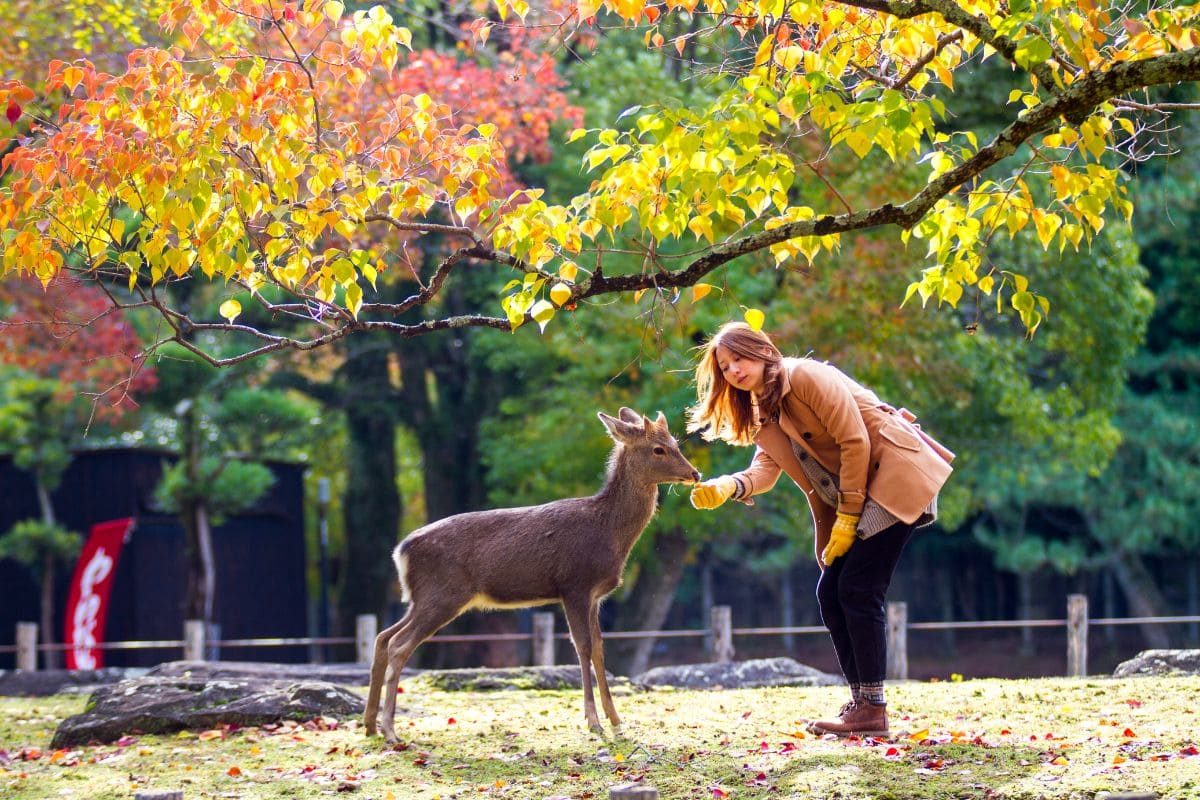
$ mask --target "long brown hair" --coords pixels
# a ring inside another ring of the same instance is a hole
[[[758,417],[771,418],[777,415],[781,388],[778,378],[782,356],[768,335],[742,322],[731,322],[723,325],[713,337],[699,349],[701,353],[695,369],[697,404],[688,410],[688,432],[701,431],[702,439],[711,440],[720,439],[735,445],[750,445],[759,424]],[[764,363],[763,394],[756,399],[749,391],[736,388],[725,379],[714,352],[719,345],[738,355]]]

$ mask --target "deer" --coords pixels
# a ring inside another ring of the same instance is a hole
[[[613,442],[605,482],[594,496],[560,499],[540,505],[468,512],[441,519],[410,532],[392,551],[403,598],[408,604],[402,619],[376,636],[364,719],[367,736],[375,736],[378,722],[389,745],[398,742],[394,727],[396,697],[401,672],[419,644],[469,609],[504,609],[561,603],[580,665],[586,726],[595,733],[604,733],[595,706],[591,677],[592,666],[604,711],[615,730],[621,723],[611,698],[605,670],[599,615],[600,602],[620,585],[628,554],[656,511],[659,484],[695,484],[702,476],[681,452],[661,411],[655,421],[623,406],[616,418],[597,412]]]

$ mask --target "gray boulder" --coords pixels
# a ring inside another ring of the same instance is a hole
[[[103,668],[87,670],[76,670],[54,669],[33,671],[19,670],[0,670],[0,696],[44,696],[62,693],[90,693],[100,686],[113,683],[145,673],[145,668]]]
[[[828,674],[802,664],[790,658],[781,657],[726,663],[708,663],[654,668],[633,678],[635,684],[646,687],[658,687],[667,686],[692,689],[743,688],[753,688],[783,686],[827,686],[844,684],[844,680],[839,676]]]
[[[575,689],[581,688],[580,670],[578,666],[563,665],[544,667],[497,668],[434,670],[421,673],[420,681],[434,688],[445,691],[475,691],[531,689],[536,690]],[[606,673],[611,688],[616,688],[629,685],[628,679],[614,677],[611,673]]]
[[[1112,674],[1117,678],[1152,675],[1200,675],[1200,649],[1174,650],[1157,649],[1143,651],[1133,658],[1119,664]]]
[[[344,686],[368,686],[370,681],[369,666],[365,664],[351,663],[329,664],[286,664],[258,662],[202,661],[175,661],[160,664],[150,669],[146,675],[160,677],[182,677],[204,680],[239,678],[304,681],[317,680]],[[416,674],[407,669],[401,675]]]
[[[185,729],[208,729],[224,724],[250,726],[290,720],[302,721],[324,716],[341,717],[361,715],[365,706],[363,698],[343,688],[324,682],[250,679],[202,680],[183,678],[142,677],[102,687],[91,696],[84,713],[67,718],[59,725],[52,742],[53,748],[87,744],[92,741],[108,742],[130,733],[167,733]]]

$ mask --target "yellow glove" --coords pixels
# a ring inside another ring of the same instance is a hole
[[[725,475],[694,485],[690,495],[690,501],[695,508],[708,510],[718,508],[737,491],[737,484],[733,476]]]
[[[838,512],[829,540],[821,555],[821,561],[827,566],[835,559],[845,554],[851,546],[856,536],[856,532],[859,516]]]

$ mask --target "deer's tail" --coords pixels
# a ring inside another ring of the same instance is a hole
[[[401,589],[401,600],[406,603],[411,601],[411,594],[407,577],[407,557],[404,551],[404,544],[403,542],[396,546],[393,552],[393,560],[395,564]]]

